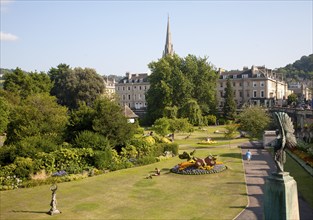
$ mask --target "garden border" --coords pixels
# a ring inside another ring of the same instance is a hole
[[[302,160],[297,156],[288,150],[286,150],[286,151],[291,158],[292,158],[302,167],[313,177],[313,168],[308,165]]]

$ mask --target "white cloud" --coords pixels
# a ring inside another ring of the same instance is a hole
[[[3,41],[14,41],[18,39],[18,37],[10,33],[8,33],[0,32],[0,40]]]

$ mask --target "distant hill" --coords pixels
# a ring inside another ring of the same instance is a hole
[[[303,56],[298,60],[296,60],[293,64],[289,64],[284,67],[278,68],[277,71],[284,74],[286,78],[290,78],[296,81],[303,80],[313,80],[313,54],[312,54],[308,56]]]

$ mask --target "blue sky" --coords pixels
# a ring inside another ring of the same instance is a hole
[[[87,67],[94,68],[101,76],[110,74],[123,75],[128,71],[133,73],[144,72],[149,72],[147,64],[160,58],[164,49],[167,19],[169,13],[173,45],[176,53],[182,57],[192,54],[201,57],[207,56],[209,61],[217,68],[221,67],[227,70],[240,69],[244,66],[263,65],[269,68],[281,67],[293,62],[302,56],[312,54],[313,48],[313,14],[313,1],[161,1],[84,1],[64,0],[55,1],[1,0],[1,68],[14,68],[19,67],[27,71],[47,71],[61,63],[65,63],[73,67]]]

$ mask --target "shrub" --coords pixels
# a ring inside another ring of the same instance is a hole
[[[158,161],[156,157],[151,155],[147,155],[147,156],[142,157],[137,160],[137,164],[140,165],[145,165],[154,163]]]
[[[94,157],[94,164],[96,168],[101,169],[109,169],[110,165],[112,162],[112,153],[111,149],[107,149],[103,151],[96,151]]]
[[[166,152],[164,151],[169,151],[176,155],[178,154],[179,147],[177,143],[162,143],[164,144],[160,144],[162,149],[162,153]]]
[[[212,115],[207,115],[209,116],[206,116],[207,125],[215,125],[216,124],[216,120],[217,120],[216,116]]]
[[[30,158],[17,157],[14,162],[14,163],[16,166],[16,168],[14,172],[16,175],[17,176],[23,178],[29,178],[30,176],[34,171],[34,163],[32,159]]]
[[[75,139],[73,145],[74,143],[74,147],[81,148],[91,148],[94,150],[103,150],[108,147],[110,146],[110,144],[108,138],[98,133],[91,132],[91,131],[86,130],[81,132],[80,132]]]

